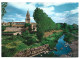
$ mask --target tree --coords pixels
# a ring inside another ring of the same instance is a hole
[[[45,12],[44,13],[42,9],[38,8],[36,8],[33,15],[34,19],[38,25],[40,29],[41,27],[44,32],[50,30],[54,29],[55,28],[55,24],[49,16],[48,18],[48,16]]]
[[[28,28],[28,29],[30,33],[32,29],[31,28],[31,24],[27,23],[25,23],[25,28],[29,27]]]
[[[1,5],[1,19],[3,17],[6,12],[5,7],[7,6],[7,2],[2,2]]]
[[[41,40],[41,39],[43,36],[44,32],[54,29],[55,29],[55,24],[49,16],[48,18],[48,16],[42,9],[38,8],[36,8],[33,15],[35,22],[36,20],[37,26],[37,35],[40,40]]]
[[[59,29],[57,30],[61,29],[61,24],[59,23],[55,25],[58,25],[56,26],[57,28],[55,29]]]
[[[41,41],[42,41],[44,33],[38,26],[37,31],[37,36],[40,42]]]
[[[2,30],[3,32],[6,28],[6,26],[2,26]]]
[[[73,29],[77,29],[78,31],[78,25],[76,24],[71,25],[73,26]]]
[[[26,23],[25,24],[25,28],[30,26],[32,24]]]
[[[70,33],[73,29],[73,26],[71,25],[68,26]]]
[[[22,33],[22,36],[25,40],[28,35],[29,33],[26,29],[26,31]]]
[[[27,45],[31,45],[37,42],[38,41],[34,38],[31,38],[27,40]]]

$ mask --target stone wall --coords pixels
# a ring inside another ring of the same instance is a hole
[[[14,27],[5,27],[7,28],[3,31],[6,32],[20,32],[26,30],[24,28],[20,28]]]
[[[46,44],[45,45],[35,48],[28,49],[23,51],[21,51],[15,54],[15,57],[30,57],[35,56],[41,53],[45,53],[49,52],[49,46],[50,45]]]
[[[2,33],[2,35],[8,35],[6,36],[10,35],[8,36],[20,34],[21,36],[21,32],[16,32],[14,33]]]

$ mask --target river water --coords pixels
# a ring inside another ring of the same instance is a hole
[[[63,40],[65,35],[64,35],[60,37],[57,44],[56,45],[57,51],[53,51],[54,53],[55,54],[59,56],[63,55],[64,54],[69,54],[67,53],[71,52],[71,48],[70,48],[68,43]]]
[[[37,57],[55,57],[54,54],[58,56],[64,55],[65,54],[69,54],[67,53],[71,52],[71,48],[70,48],[68,43],[63,40],[65,35],[61,36],[58,40],[58,42],[55,47],[57,50],[58,51],[53,51],[55,50],[48,52],[50,53],[45,54],[43,53],[36,56]]]

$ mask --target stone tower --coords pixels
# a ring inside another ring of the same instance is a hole
[[[29,11],[28,9],[26,16],[25,22],[28,23],[30,23],[30,16]]]

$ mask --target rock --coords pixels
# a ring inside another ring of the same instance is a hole
[[[59,48],[62,50],[64,48]]]
[[[42,56],[42,55],[41,54],[41,56]]]

